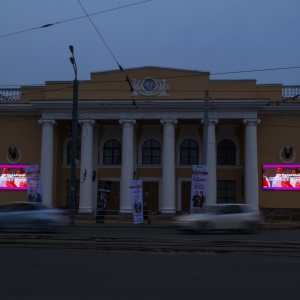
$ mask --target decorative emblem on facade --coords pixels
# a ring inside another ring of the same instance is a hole
[[[285,146],[287,147],[282,148],[279,153],[279,157],[282,162],[286,163],[290,163],[294,161],[296,157],[296,153],[294,148],[289,146]]]
[[[141,80],[137,80],[135,79],[132,81],[133,85],[133,91],[132,95],[135,96],[167,96],[167,91],[169,88],[167,84],[166,85],[166,80],[161,80],[148,77]]]
[[[16,164],[20,162],[22,158],[22,154],[20,150],[15,147],[14,148],[10,147],[11,148],[8,148],[6,155],[6,160],[11,164]]]

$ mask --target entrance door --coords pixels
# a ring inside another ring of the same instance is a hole
[[[111,185],[111,191],[108,200],[107,209],[110,210],[118,210],[119,212],[120,206],[120,182],[112,182]]]
[[[186,212],[190,211],[190,207],[191,191],[191,182],[182,182],[181,185],[181,198],[182,212]]]
[[[159,182],[143,182],[143,202],[148,204],[148,207],[150,211],[155,211],[159,210]]]

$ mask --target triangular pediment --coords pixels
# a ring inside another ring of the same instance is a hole
[[[178,98],[182,98],[182,92],[185,91],[197,91],[196,86],[208,86],[209,80],[209,72],[159,67],[149,66],[144,67],[134,68],[119,70],[111,70],[91,73],[91,82],[93,87],[101,88],[103,94],[105,89],[107,92],[105,97],[112,98],[128,98],[128,96],[141,97],[166,97],[175,99]],[[192,94],[184,96],[188,98],[193,97],[199,98],[199,94]],[[108,93],[114,92],[114,95]]]

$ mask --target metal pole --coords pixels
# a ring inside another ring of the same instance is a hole
[[[203,149],[204,165],[207,165],[207,161],[208,143],[208,131],[209,115],[208,117],[209,109],[209,90],[205,90],[205,101],[204,118],[204,145]]]
[[[76,169],[77,147],[77,134],[78,112],[78,88],[77,71],[77,67],[74,55],[74,50],[73,46],[69,46],[72,56],[70,59],[71,63],[72,63],[75,75],[75,78],[73,82],[73,98],[72,121],[72,129],[71,152],[71,161],[70,196],[70,225],[74,225],[75,221],[75,212],[76,190]]]

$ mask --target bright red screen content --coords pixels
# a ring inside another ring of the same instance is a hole
[[[264,164],[262,172],[262,184],[263,190],[300,190],[300,164]]]
[[[0,165],[0,190],[27,190],[27,185],[26,172],[25,167],[26,169],[26,165]]]

